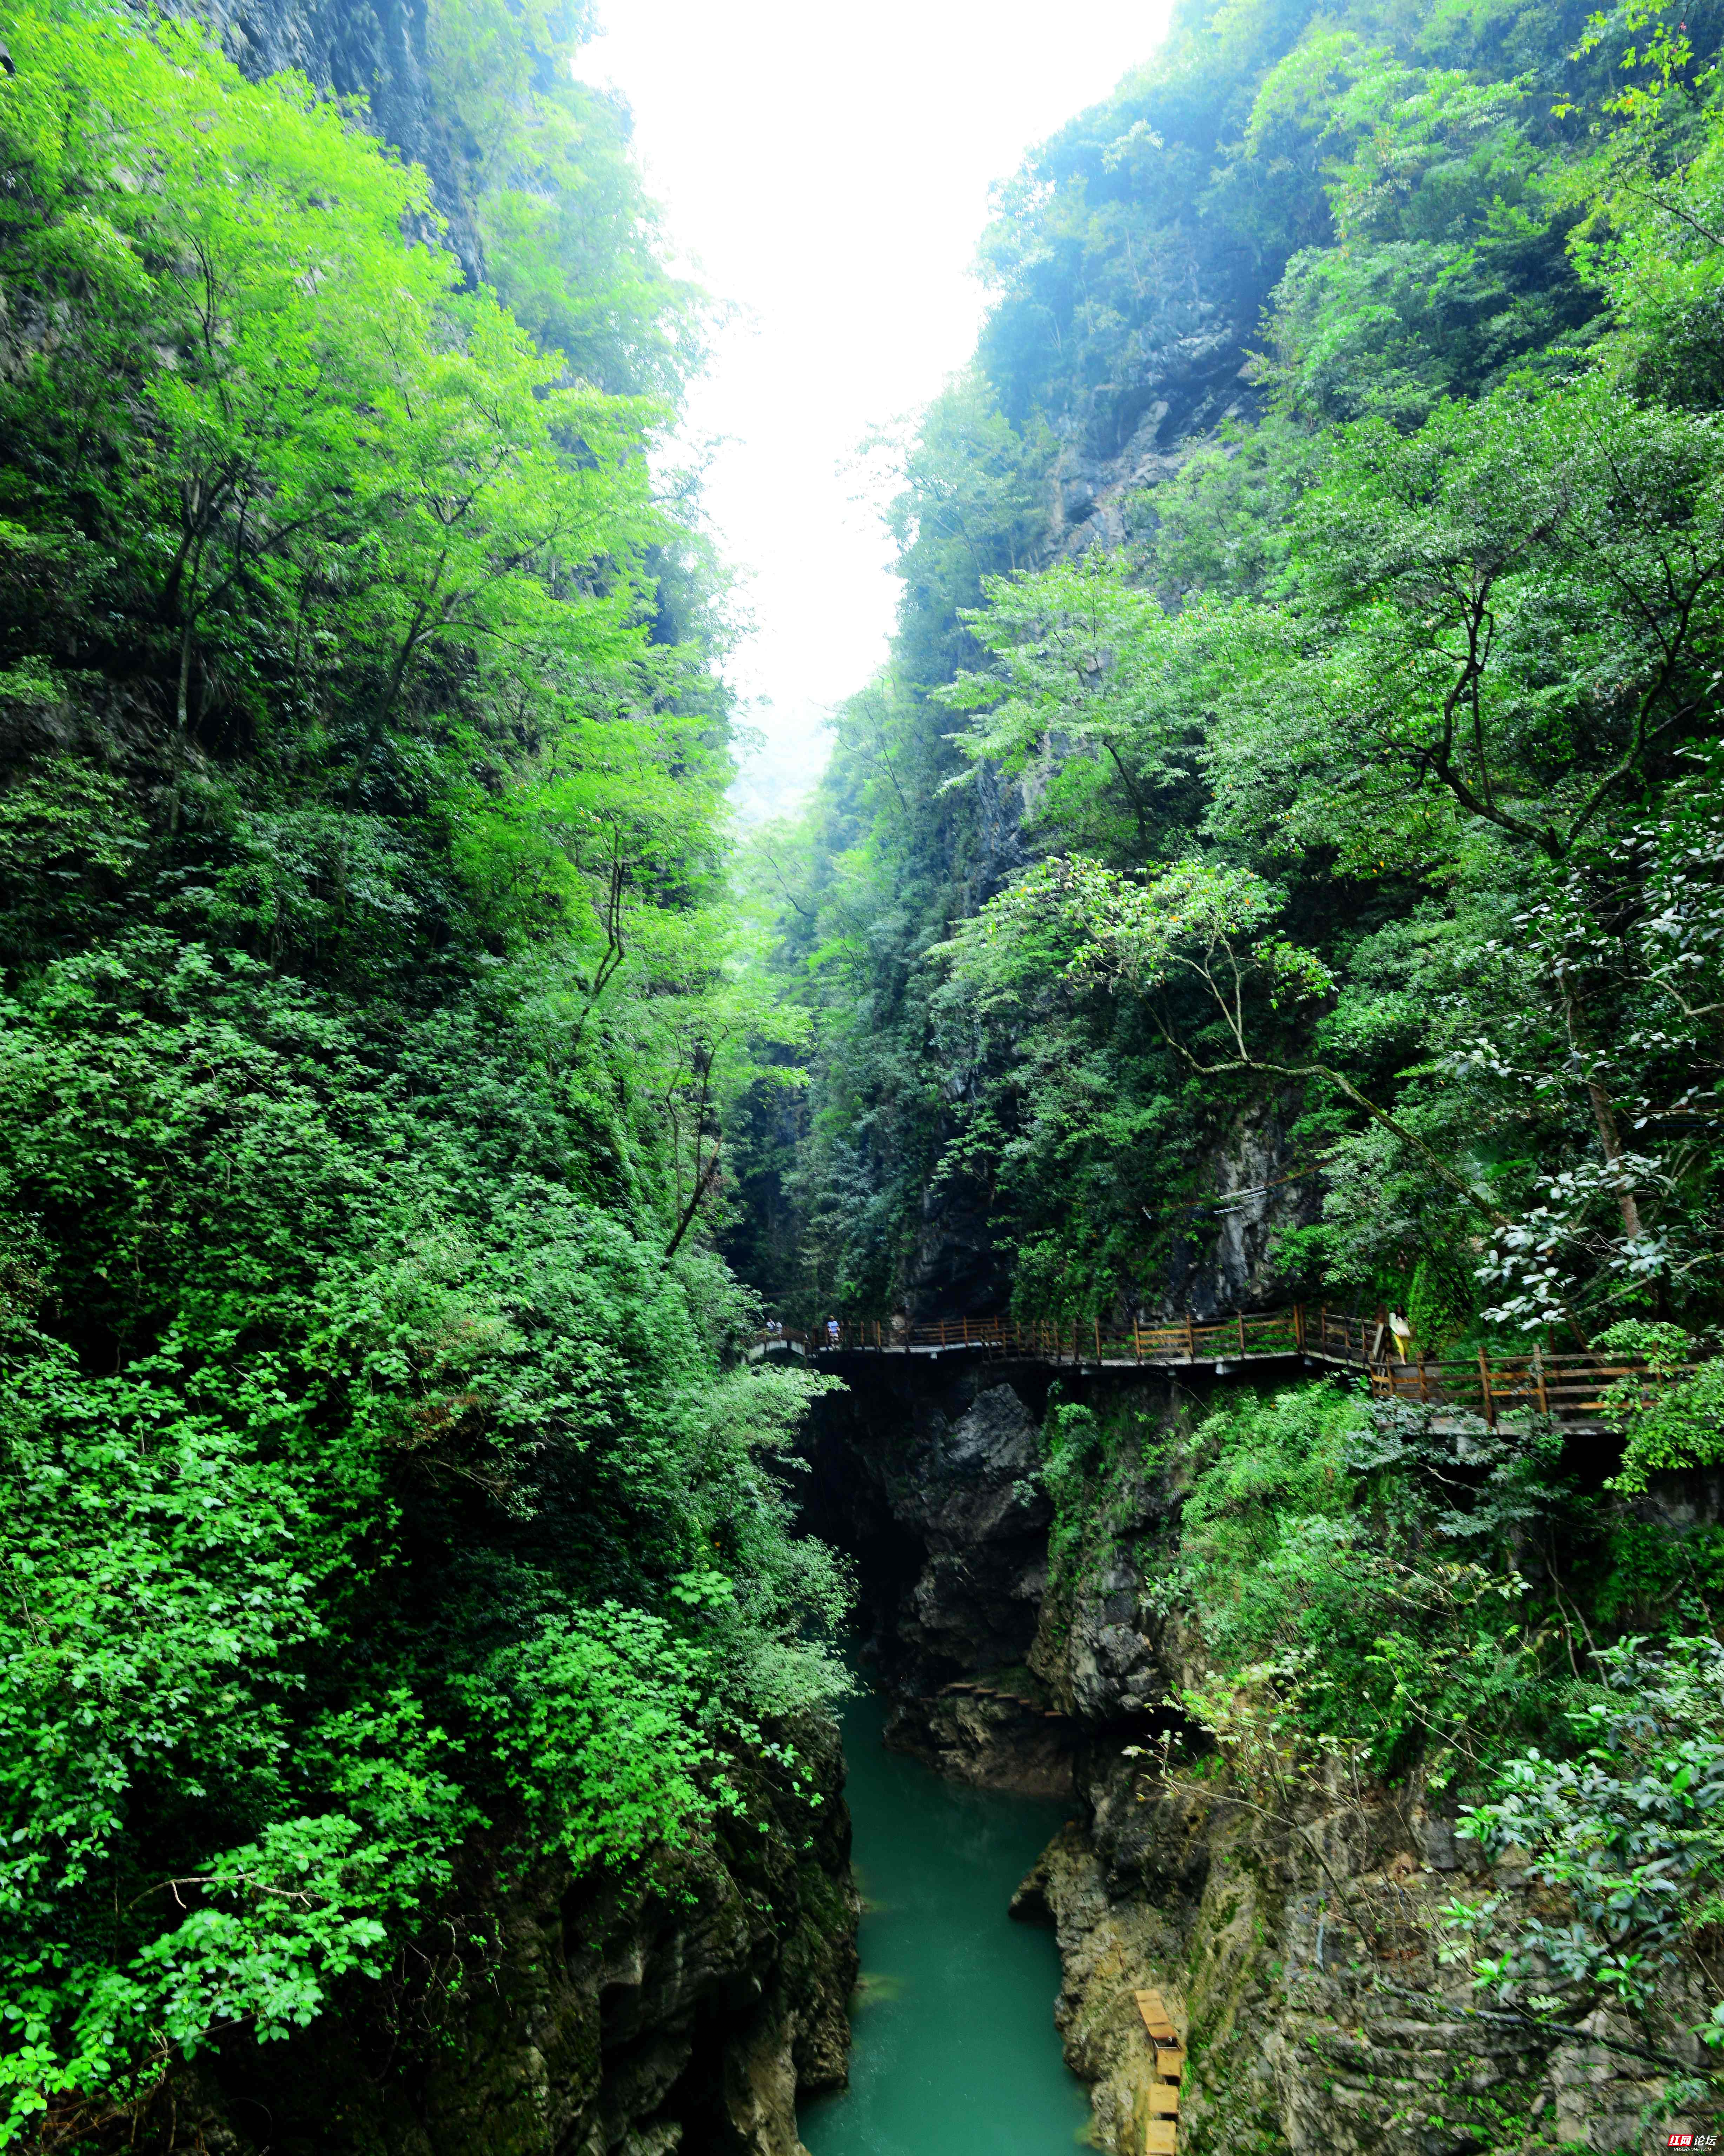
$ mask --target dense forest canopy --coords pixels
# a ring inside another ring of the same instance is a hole
[[[0,74],[0,2144],[118,2145],[176,2070],[363,2009],[434,2042],[442,2001],[494,1969],[491,1890],[539,1866],[672,1895],[677,1851],[760,1832],[759,1789],[802,1787],[804,1712],[834,1697],[845,1567],[796,1528],[785,1464],[820,1375],[747,1357],[759,1321],[1011,1306],[1072,1324],[1302,1296],[1399,1315],[1423,1356],[1588,1347],[1634,1358],[1604,1445],[1577,1459],[1548,1420],[1453,1432],[1320,1382],[1231,1399],[1189,1430],[1152,1594],[1203,1660],[1180,1727],[1262,1810],[1341,1771],[1443,1790],[1480,1847],[1526,1851],[1572,1918],[1490,1947],[1463,1913],[1449,1943],[1521,2028],[1632,2008],[1686,2072],[1724,2030],[1724,1990],[1696,1985],[1656,2028],[1661,1986],[1716,1930],[1724,1816],[1723,1528],[1651,1504],[1660,1479],[1724,1461],[1718,1361],[1724,932],[1724,102],[1718,9],[1183,0],[1163,50],[997,191],[980,345],[905,441],[890,520],[903,593],[890,663],[839,714],[832,762],[805,816],[736,838],[725,581],[666,462],[711,316],[671,268],[616,106],[570,74],[585,13],[525,0],[433,0],[426,64],[452,156],[435,183],[304,79],[246,80],[196,28],[84,0],[18,0]],[[1124,1488],[1170,1466],[1167,1431],[1055,1394],[1034,1485],[1050,1510],[1049,1609],[1111,1563]],[[1243,1271],[1221,1254],[1240,1178],[1281,1193]]]
[[[0,801],[0,1210],[4,1215],[5,1857],[0,1866],[1,2140],[91,2131],[226,2030],[265,2040],[322,2013],[344,1978],[389,1974],[476,1844],[507,1874],[558,1850],[578,1869],[636,1863],[740,1804],[725,1767],[831,1685],[818,1639],[841,1585],[820,1546],[788,1540],[781,1486],[761,1461],[791,1435],[812,1379],[736,1365],[750,1301],[692,1229],[713,1173],[713,1111],[764,1043],[794,1034],[742,978],[724,872],[728,703],[715,669],[726,617],[701,538],[653,499],[652,463],[700,343],[700,301],[666,274],[616,112],[553,66],[560,27],[536,13],[452,0],[434,10],[433,49],[481,152],[461,175],[497,281],[472,286],[442,244],[425,180],[301,80],[248,83],[193,28],[49,1],[8,10],[1,92],[0,706],[8,778]],[[471,1911],[451,1970],[491,1952]]]
[[[782,1295],[876,1313],[921,1291],[928,1205],[976,1216],[999,1262],[965,1276],[972,1299],[1010,1292],[1028,1316],[1181,1308],[1209,1263],[1202,1209],[1222,1152],[1273,1127],[1284,1164],[1322,1163],[1321,1201],[1280,1222],[1263,1288],[1431,1306],[1430,1348],[1475,1324],[1578,1343],[1624,1319],[1711,1321],[1716,1304],[1716,697],[1724,582],[1715,327],[1721,144],[1709,17],[1595,18],[1546,8],[1344,12],[1243,7],[1181,13],[1163,55],[1033,156],[1000,197],[982,258],[997,293],[973,370],[949,388],[908,449],[894,516],[904,601],[891,666],[841,713],[835,763],[807,823],[775,835],[784,968],[821,1024],[811,1121],[791,1157],[780,1118],[763,1121],[753,1171],[761,1188],[795,1194],[758,1256]]]

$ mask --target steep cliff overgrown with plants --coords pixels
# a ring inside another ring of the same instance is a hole
[[[792,1539],[774,1463],[819,1381],[739,1363],[750,1300],[702,1239],[717,1107],[795,1028],[739,983],[724,881],[723,602],[698,540],[655,498],[653,470],[700,337],[699,302],[664,272],[616,112],[569,81],[550,16],[451,0],[431,10],[430,128],[455,146],[440,181],[493,274],[476,282],[446,246],[426,178],[302,75],[247,80],[194,27],[47,0],[8,8],[0,97],[0,1490],[6,1592],[0,1612],[0,2145],[160,2136],[295,2031],[371,2028],[339,2090],[349,2107],[367,2075],[412,2087],[452,2016],[507,2014],[508,1895],[611,1894],[587,1943],[615,1953],[642,1908],[647,1943],[718,1893],[730,1912],[664,1993],[687,2056],[700,1992],[755,1997],[807,1892],[828,1892],[821,1930],[841,1962],[846,1917],[836,1833],[809,1840],[819,1780],[795,1720],[833,1689],[824,1648],[842,1582],[819,1545]],[[579,2131],[600,2084],[596,1974],[580,2036],[536,2125],[513,2066],[463,2089],[476,2122],[412,2128],[527,2149]],[[676,2077],[663,2066],[607,2112],[612,2139]],[[339,2136],[330,2097],[286,2074],[278,2093]]]
[[[1307,1383],[1166,1404],[1134,1387],[1056,1404],[1047,1433],[1052,1575],[1031,1663],[1065,1708],[1113,1727],[1078,1756],[1087,1815],[1050,1847],[1019,1906],[1058,1925],[1068,1979],[1061,2010],[1069,2055],[1092,2081],[1105,2146],[1140,2146],[1151,2072],[1129,1992],[1154,1984],[1177,2004],[1192,2063],[1182,2092],[1181,2147],[1202,2156],[1241,2137],[1261,2148],[1613,2150],[1712,2120],[1724,1997],[1717,1953],[1724,1749],[1716,1610],[1721,1531],[1672,1501],[1694,1493],[1669,1481],[1664,1506],[1629,1507],[1590,1481],[1560,1430],[1354,1398],[1338,1386]],[[1124,1710],[1160,1687],[1160,1727],[1127,1737]]]
[[[904,595],[893,665],[840,715],[835,762],[809,819],[773,840],[787,987],[821,1016],[817,1083],[795,1150],[767,1120],[754,1173],[797,1209],[769,1255],[781,1295],[877,1316],[903,1298],[957,1306],[950,1247],[971,1243],[970,1306],[1010,1291],[1024,1314],[1083,1317],[1309,1293],[1418,1305],[1428,1347],[1485,1323],[1588,1336],[1624,1317],[1707,1320],[1716,1303],[1716,662],[1724,561],[1713,339],[1720,156],[1711,18],[1601,20],[1522,9],[1325,16],[1266,8],[1182,13],[1163,57],[1037,154],[1001,196],[983,257],[999,292],[976,358],[907,442],[893,510]],[[1228,1271],[1216,1193],[1274,1185],[1248,1267]]]
[[[1717,337],[1724,234],[1724,105],[1715,13],[1191,5],[1155,61],[1040,150],[1000,194],[982,259],[996,294],[975,360],[903,440],[890,513],[904,589],[891,663],[838,714],[834,761],[806,816],[758,842],[782,993],[816,1028],[806,1103],[758,1102],[738,1247],[790,1315],[985,1312],[1089,1325],[1305,1300],[1397,1315],[1425,1356],[1599,1348],[1651,1361],[1592,1431],[1358,1402],[1324,1380],[1208,1414],[1056,1403],[1025,1496],[1052,1500],[1048,1580],[1030,1669],[1104,1748],[1078,1758],[1090,1817],[1027,1900],[1062,1924],[1069,2041],[1119,2148],[1140,2147],[1145,2114],[1115,2066],[1144,2051],[1124,1969],[1170,1988],[1206,2066],[1181,2146],[1222,2146],[1248,2110],[1261,2146],[1371,2148],[1620,2147],[1706,2088],[1724,2019],[1718,1958],[1724,1739],[1717,1629],[1724,875],[1724,456]],[[960,1758],[980,1712],[960,1701],[929,1722],[931,1748]],[[934,1559],[898,1628],[923,1650]]]
[[[1135,1979],[1164,1984],[1192,2042],[1187,2156],[1224,2138],[1444,2155],[1621,2140],[1706,2092],[1724,2021],[1719,1365],[1724,579],[1724,113],[1716,12],[1185,6],[1161,56],[1028,161],[984,244],[996,295],[975,359],[900,444],[890,508],[905,593],[891,665],[847,706],[811,814],[754,839],[733,896],[723,587],[665,468],[703,305],[666,267],[616,110],[569,77],[579,9],[219,0],[208,29],[67,0],[8,8],[0,84],[0,2144],[648,2151],[794,2149],[796,2083],[841,2079],[851,1900],[829,1725],[843,1568],[796,1527],[780,1467],[821,1378],[744,1358],[761,1291],[788,1317],[998,1307],[1073,1322],[1295,1297],[1393,1307],[1429,1353],[1594,1344],[1636,1359],[1600,1432],[1356,1399],[1327,1380],[1206,1400],[1096,1374],[890,1370],[820,1423],[814,1508],[872,1565],[867,1613],[905,1678],[905,1739],[1009,1779],[1033,1719],[1036,1776],[1084,1801],[1023,1902],[1062,1928],[1068,2040],[1119,2148],[1142,2145]]]

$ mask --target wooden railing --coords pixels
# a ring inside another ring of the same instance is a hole
[[[1496,1355],[1481,1349],[1471,1358],[1427,1358],[1371,1366],[1370,1376],[1373,1396],[1445,1403],[1473,1409],[1495,1428],[1500,1412],[1530,1409],[1562,1421],[1596,1420],[1606,1408],[1608,1389],[1624,1378],[1649,1379],[1649,1368],[1644,1362],[1614,1360],[1584,1353],[1547,1353],[1537,1348],[1529,1355]],[[1698,1366],[1687,1365],[1660,1373],[1663,1377],[1688,1375]]]
[[[952,1317],[911,1325],[875,1320],[835,1320],[805,1331],[788,1327],[756,1336],[764,1345],[791,1344],[805,1353],[922,1352],[971,1348],[1060,1363],[1181,1363],[1305,1354],[1368,1365],[1387,1337],[1386,1325],[1319,1306],[1297,1304],[1284,1309],[1200,1321],[1194,1315],[1172,1323],[1121,1327],[1091,1321],[1021,1321],[1001,1316]]]
[[[1396,1359],[1386,1313],[1368,1317],[1299,1302],[1282,1309],[1155,1325],[1104,1326],[1098,1321],[1020,1321],[1004,1317],[957,1317],[917,1324],[852,1318],[804,1330],[779,1327],[756,1336],[762,1348],[790,1347],[807,1356],[864,1353],[914,1354],[965,1348],[1058,1364],[1173,1367],[1303,1358],[1361,1370],[1376,1397],[1450,1404],[1480,1414],[1494,1428],[1501,1412],[1530,1409],[1565,1423],[1598,1422],[1609,1388],[1622,1378],[1649,1377],[1647,1364],[1585,1353],[1499,1353],[1480,1348],[1473,1357]]]

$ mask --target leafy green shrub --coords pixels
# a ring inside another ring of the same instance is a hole
[[[1215,1406],[1197,1431],[1176,1563],[1157,1591],[1161,1602],[1191,1608],[1219,1680],[1254,1671],[1258,1686],[1270,1678],[1308,1732],[1361,1744],[1379,1773],[1404,1767],[1422,1754],[1434,1779],[1473,1775],[1516,1732],[1537,1722],[1546,1697],[1542,1661],[1525,1606],[1531,1588],[1519,1561],[1531,1538],[1550,1535],[1567,1502],[1554,1476],[1556,1440],[1490,1429],[1470,1417],[1459,1438],[1432,1432],[1430,1414],[1396,1403],[1369,1403],[1325,1380]]]
[[[1603,1999],[1670,2023],[1683,1970],[1702,1972],[1711,2007],[1697,2030],[1710,2045],[1724,2045],[1724,1989],[1695,1948],[1724,1918],[1724,1647],[1706,1635],[1673,1640],[1659,1647],[1631,1639],[1597,1655],[1598,1693],[1566,1713],[1576,1754],[1556,1758],[1531,1749],[1503,1765],[1490,1802],[1464,1810],[1457,1830],[1493,1858],[1512,1848],[1524,1854],[1528,1876],[1552,1894],[1513,1912],[1511,1943],[1501,1953],[1474,1954],[1474,1979],[1504,2003],[1572,2027]],[[1507,1909],[1499,1896],[1450,1906],[1448,1919],[1459,1942],[1477,1941]]]
[[[700,642],[680,644],[646,561],[679,540],[648,500],[647,444],[665,409],[595,388],[425,239],[427,183],[297,78],[250,85],[188,24],[31,0],[7,16],[13,72],[0,74],[0,252],[8,362],[0,372],[0,2147],[111,2117],[233,2028],[279,2040],[392,1967],[436,1912],[468,1937],[507,1880],[533,1862],[637,1867],[708,1825],[738,1752],[795,1771],[771,1717],[808,1707],[841,1683],[826,1643],[846,1593],[831,1553],[795,1540],[780,1461],[817,1380],[739,1362],[753,1306],[698,1235],[722,1116],[760,1010],[731,978],[732,927],[718,906],[724,706]],[[545,249],[517,230],[510,266],[548,316],[581,311],[566,273],[584,245],[595,290],[641,240],[626,207],[609,234],[573,200]],[[682,362],[647,324],[672,289],[646,279],[585,350],[673,383]],[[548,162],[577,186],[567,126],[515,144],[502,190]],[[461,45],[460,0],[443,0],[439,66]]]
[[[700,1725],[713,1687],[703,1654],[679,1639],[663,1619],[611,1602],[599,1609],[542,1618],[537,1635],[506,1650],[463,1688],[481,1723],[491,1730],[508,1785],[523,1802],[539,1837],[564,1849],[579,1869],[625,1863],[661,1846],[677,1846],[712,1815],[719,1753]]]
[[[1642,1519],[1629,1516],[1613,1519],[1603,1539],[1602,1573],[1590,1596],[1595,1621],[1609,1629],[1675,1634],[1699,1632],[1711,1622],[1711,1611],[1724,1608],[1724,1526],[1677,1526],[1661,1517]]]
[[[1611,1486],[1625,1494],[1644,1492],[1651,1475],[1715,1466],[1724,1460],[1724,1360],[1705,1360],[1693,1371],[1686,1368],[1701,1351],[1699,1344],[1685,1329],[1671,1324],[1629,1321],[1612,1327],[1594,1343],[1600,1351],[1647,1360],[1649,1377],[1617,1380],[1608,1394],[1609,1419],[1626,1437],[1623,1463]]]
[[[1083,1404],[1054,1403],[1043,1428],[1045,1457],[1041,1480],[1055,1511],[1049,1540],[1050,1581],[1056,1586],[1070,1585],[1090,1525],[1096,1474],[1103,1455],[1103,1435],[1093,1410]]]
[[[1439,1259],[1427,1253],[1419,1257],[1414,1267],[1407,1304],[1407,1317],[1420,1350],[1432,1356],[1442,1356],[1473,1321],[1475,1307],[1471,1285],[1464,1269],[1450,1260]]]
[[[1140,1485],[1145,1472],[1164,1466],[1173,1444],[1156,1414],[1126,1396],[1116,1396],[1095,1405],[1053,1400],[1043,1429],[1045,1458],[1039,1481],[1054,1510],[1049,1533],[1050,1582],[1056,1592],[1068,1591],[1114,1561],[1117,1543],[1141,1503]]]

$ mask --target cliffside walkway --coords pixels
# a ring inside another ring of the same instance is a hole
[[[965,1351],[1083,1369],[1188,1368],[1207,1365],[1222,1373],[1252,1363],[1300,1361],[1358,1371],[1368,1378],[1372,1396],[1449,1405],[1480,1414],[1493,1428],[1502,1413],[1530,1409],[1577,1430],[1603,1430],[1604,1394],[1619,1379],[1649,1377],[1646,1363],[1583,1353],[1503,1354],[1480,1350],[1472,1358],[1395,1359],[1386,1314],[1373,1318],[1298,1302],[1279,1310],[1123,1329],[1092,1323],[1023,1323],[1001,1317],[949,1318],[911,1326],[853,1320],[807,1330],[781,1328],[757,1335],[756,1354],[782,1349],[819,1362],[855,1355],[928,1357]]]

